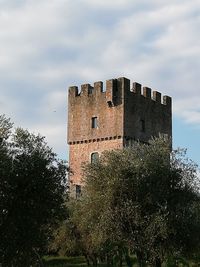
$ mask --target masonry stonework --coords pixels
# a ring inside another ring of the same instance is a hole
[[[160,93],[156,91],[151,92],[151,89],[147,87],[142,88],[140,84],[134,82],[130,87],[130,80],[124,78],[113,79],[106,81],[106,90],[104,91],[102,82],[96,82],[93,87],[89,84],[82,85],[80,92],[76,86],[69,87],[68,108],[68,133],[69,155],[69,162],[72,173],[70,178],[71,188],[81,185],[81,166],[83,162],[90,162],[92,153],[96,152],[100,154],[105,150],[120,149],[127,145],[130,145],[134,140],[138,140],[142,142],[147,142],[153,136],[157,136],[160,134],[165,134],[170,137],[172,136],[172,127],[171,98],[168,96],[161,97]]]

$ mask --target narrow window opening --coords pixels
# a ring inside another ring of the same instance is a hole
[[[111,107],[112,107],[112,101],[107,101],[108,106]]]
[[[81,196],[81,185],[76,185],[76,190],[75,195],[76,193],[76,199],[79,199]]]
[[[90,86],[88,92],[88,94],[92,94],[93,91],[93,87]]]
[[[140,121],[141,125],[141,132],[145,132],[145,121],[143,120]]]
[[[97,152],[93,152],[91,155],[91,163],[93,164],[98,162],[99,160],[99,153]]]
[[[97,117],[92,117],[92,125],[91,125],[93,129],[96,128],[97,128]]]

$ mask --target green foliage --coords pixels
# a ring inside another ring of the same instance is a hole
[[[82,266],[86,266],[86,263],[84,257],[45,257],[44,260],[44,266],[47,267],[65,267],[65,266],[69,267],[73,267],[77,266],[81,267]]]
[[[10,135],[13,124],[13,123],[10,122],[10,119],[8,119],[4,116],[6,115],[0,115],[0,138],[1,142],[9,137],[9,135]]]
[[[122,150],[110,151],[104,152],[99,161],[92,164],[85,165],[84,169],[85,175],[84,181],[85,185],[82,199],[77,204],[74,214],[75,222],[82,238],[87,254],[93,255],[97,258],[105,257],[109,263],[118,255],[124,259],[126,254],[124,252],[120,254],[121,245],[126,248],[130,248],[137,255],[139,266],[144,266],[146,261],[155,266],[161,266],[161,262],[165,260],[168,255],[180,254],[189,255],[198,247],[200,239],[200,214],[199,210],[200,206],[199,189],[198,185],[199,181],[196,174],[197,166],[185,158],[185,151],[181,150],[173,151],[170,150],[170,142],[163,138],[151,139],[149,145],[139,143],[135,143],[132,148],[127,148]]]
[[[179,266],[186,267],[190,267],[190,265],[187,260],[183,259],[185,258],[177,257],[169,257],[166,262],[166,267],[172,267]]]
[[[184,150],[171,151],[170,143],[162,138],[151,139],[149,145],[137,143],[132,147],[121,150],[109,151],[103,153],[99,161],[92,164],[84,165],[84,186],[82,198],[77,201],[71,200],[68,205],[70,216],[55,234],[54,250],[58,251],[61,255],[84,255],[87,262],[96,266],[102,262],[109,266],[122,266],[125,262],[128,267],[135,266],[135,259],[129,256],[134,253],[137,257],[137,266],[153,266],[160,267],[164,261],[169,265],[178,264],[186,264],[180,256],[192,257],[198,254],[198,248],[200,240],[200,213],[199,180],[196,174],[197,166],[186,159]]]
[[[82,255],[82,241],[80,238],[80,234],[76,224],[72,215],[72,203],[68,203],[67,208],[70,214],[71,213],[68,218],[62,222],[61,222],[59,226],[54,232],[54,237],[52,241],[49,246],[50,251],[55,251],[58,255],[63,256],[67,255],[70,256],[78,255]]]
[[[53,229],[60,219],[64,217],[66,212],[64,204],[66,175],[66,167],[64,163],[56,158],[56,154],[47,146],[44,137],[30,133],[26,130],[18,128],[12,134],[10,130],[12,125],[5,117],[0,116],[0,126],[4,128],[2,131],[2,141],[0,145],[0,233],[0,261],[2,265],[7,267],[12,266],[29,266],[35,262],[40,261],[40,257],[45,251]]]

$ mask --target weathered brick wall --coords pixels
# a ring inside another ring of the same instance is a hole
[[[168,96],[163,96],[163,99],[159,92],[153,90],[153,95],[151,89],[147,87],[143,87],[143,91],[139,83],[134,83],[130,91],[130,82],[127,78],[126,83],[125,91],[124,106],[124,135],[125,137],[146,142],[153,136],[157,136],[160,134],[165,134],[169,137],[173,136],[172,135],[172,123],[171,102],[171,98]],[[142,130],[142,123],[144,128]]]
[[[133,82],[133,86],[130,90],[130,80],[123,78],[109,80],[106,83],[106,91],[103,91],[103,82],[96,82],[93,87],[88,84],[82,85],[80,91],[74,86],[69,88],[68,109],[68,143],[70,147],[70,152],[69,163],[73,173],[70,177],[72,184],[81,184],[81,166],[82,162],[89,162],[92,151],[93,152],[103,153],[101,151],[121,148],[134,140],[138,140],[146,142],[153,136],[157,136],[161,133],[172,137],[172,129],[171,98],[167,96],[162,97],[159,92],[154,91],[152,96],[150,88],[144,87],[141,93],[141,85]],[[92,117],[97,117],[97,127],[92,129]]]
[[[93,152],[97,152],[100,154],[104,151],[106,150],[121,149],[123,148],[123,142],[122,138],[115,138],[117,139],[112,139],[100,141],[90,142],[79,144],[70,145],[70,150],[69,157],[70,167],[73,173],[70,178],[72,179],[71,183],[76,184],[81,184],[82,171],[81,166],[83,162],[90,162],[91,154]]]
[[[123,136],[123,104],[121,103],[116,104],[117,99],[115,96],[120,95],[122,91],[115,92],[115,87],[114,80],[108,80],[106,86],[106,92],[103,92],[103,86],[102,82],[95,83],[93,88],[89,84],[81,85],[81,91],[78,95],[78,87],[70,87],[69,90],[68,113],[68,143],[78,142],[109,137],[119,136]],[[92,117],[97,117],[97,121],[98,127],[94,129],[91,127],[91,123]],[[115,105],[112,107],[109,106],[109,101],[114,101]],[[123,97],[117,97],[120,101]]]

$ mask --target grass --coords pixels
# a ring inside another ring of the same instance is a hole
[[[78,257],[45,257],[44,260],[44,266],[47,267],[86,267],[87,265],[84,257],[80,256]],[[200,266],[200,264],[195,263],[191,261],[190,260],[189,267],[196,267]],[[107,265],[105,264],[98,264],[98,267],[107,267]],[[182,267],[187,266],[182,263],[181,263],[177,266]],[[133,257],[133,259],[135,264],[132,266],[136,267],[137,266],[135,261]],[[163,267],[167,265],[163,264]],[[123,264],[124,267],[127,265]],[[170,265],[168,266],[172,266],[174,265]]]
[[[47,267],[82,267],[87,266],[86,262],[84,257],[46,257],[45,260],[44,266]]]
[[[44,260],[44,266],[47,267],[86,267],[87,265],[87,264],[84,257],[80,256],[78,257],[45,257]],[[107,267],[107,265],[105,264],[98,264],[98,267]]]

